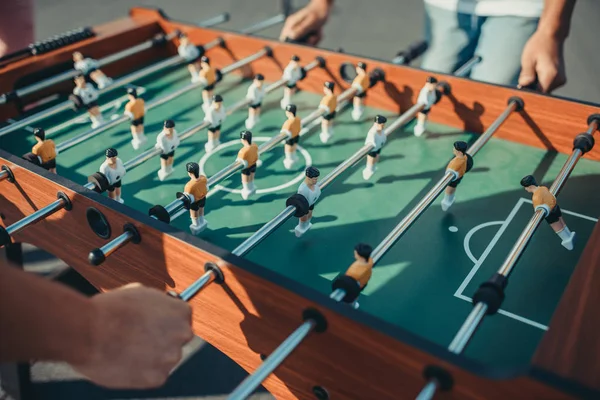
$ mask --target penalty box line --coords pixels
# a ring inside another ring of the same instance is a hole
[[[472,298],[464,295],[463,293],[492,250],[516,215],[524,203],[532,204],[531,199],[520,198],[511,211],[480,257],[476,261],[473,267],[454,294],[455,297],[468,302],[472,302]],[[500,309],[498,313],[540,329],[544,330],[548,330],[547,326],[526,318],[510,312]],[[567,210],[560,210],[565,214],[570,215],[594,222],[598,221],[599,219]],[[464,243],[465,249],[468,249],[468,243]],[[464,238],[467,239],[468,235]]]

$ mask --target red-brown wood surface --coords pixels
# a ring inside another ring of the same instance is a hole
[[[317,296],[324,304],[315,303],[257,274],[225,262],[195,245],[196,239],[180,240],[149,225],[163,226],[138,213],[130,210],[125,206],[109,200],[97,201],[92,198],[98,196],[86,191],[79,193],[54,181],[51,174],[39,175],[0,157],[0,164],[10,166],[16,176],[17,185],[1,181],[0,211],[5,226],[54,201],[58,191],[63,191],[73,201],[72,211],[63,210],[15,235],[15,240],[33,244],[57,256],[73,267],[99,289],[106,290],[132,282],[139,282],[164,290],[172,288],[180,292],[202,274],[204,262],[216,262],[222,267],[225,277],[225,285],[212,284],[192,300],[194,332],[214,345],[248,371],[252,371],[261,364],[260,354],[269,354],[300,324],[303,310],[309,307],[318,308],[328,320],[328,330],[324,333],[311,335],[263,385],[279,399],[311,399],[313,386],[320,385],[327,389],[333,399],[413,399],[424,383],[420,373],[427,364],[445,365],[453,374],[457,382],[454,390],[440,397],[451,399],[497,399],[518,398],[526,393],[528,399],[565,399],[569,397],[531,378],[523,377],[502,381],[484,379],[342,315],[322,304],[333,305],[324,295]],[[90,249],[103,245],[105,241],[97,237],[87,225],[85,215],[87,207],[94,207],[104,214],[112,227],[112,239],[121,233],[122,225],[131,221],[139,230],[143,241],[139,245],[130,244],[110,256],[101,267],[91,267],[86,260]]]
[[[550,323],[548,332],[543,338],[537,350],[533,360],[534,365],[553,371],[559,375],[587,386],[600,390],[600,238],[600,222],[595,228],[577,267],[572,276]]]

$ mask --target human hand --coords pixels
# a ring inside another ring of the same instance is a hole
[[[161,386],[167,379],[171,370],[175,367],[182,357],[182,346],[193,338],[191,327],[191,310],[188,304],[180,300],[169,297],[163,292],[136,284],[132,284],[110,292],[98,295],[92,298],[94,312],[90,335],[91,339],[89,356],[85,362],[72,366],[78,371],[98,385],[112,388],[145,389]]]
[[[287,39],[298,40],[305,38],[308,44],[315,45],[321,41],[323,34],[322,29],[328,19],[330,7],[330,0],[312,0],[306,7],[291,15],[286,20],[280,35],[280,40],[283,41]]]
[[[562,86],[566,83],[565,66],[563,51],[563,41],[550,34],[538,31],[528,40],[525,46],[521,57],[522,68],[518,83],[522,87],[534,84],[537,79],[538,85],[542,92],[548,93],[557,88]]]

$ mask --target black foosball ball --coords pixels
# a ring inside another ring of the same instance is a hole
[[[290,43],[275,42],[253,35],[261,26],[238,33],[173,21],[160,10],[133,8],[128,17],[94,28],[87,35],[7,64],[0,71],[0,246],[29,242],[61,259],[102,292],[135,282],[165,291],[193,306],[193,331],[251,374],[229,395],[232,400],[246,399],[261,385],[279,399],[553,399],[600,398],[600,312],[600,229],[597,206],[600,202],[600,150],[594,146],[600,124],[600,106],[465,79],[476,58],[450,76],[399,65],[425,49],[417,44],[392,63]]]

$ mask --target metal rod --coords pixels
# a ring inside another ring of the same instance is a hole
[[[476,55],[461,66],[457,69],[455,70],[454,75],[460,77],[464,77],[468,75],[471,71],[473,67],[482,61],[482,57],[477,55]]]
[[[294,351],[311,332],[317,323],[313,320],[309,319],[298,328],[284,341],[280,344],[274,352],[269,355],[253,374],[249,376],[228,396],[227,400],[243,400],[250,396],[272,372]]]
[[[4,170],[0,170],[0,182],[8,178],[9,176],[9,175],[8,171],[3,169]]]
[[[190,300],[199,292],[206,287],[215,280],[215,273],[211,270],[207,270],[203,275],[184,290],[179,294],[179,298],[186,302]]]
[[[288,206],[274,218],[269,221],[231,252],[233,254],[242,257],[255,247],[280,226],[295,214],[296,209],[292,206]]]
[[[165,208],[169,215],[170,216],[185,208],[185,204],[183,200],[181,199],[176,199],[176,200],[168,204]]]
[[[230,14],[227,12],[225,12],[205,20],[198,23],[198,26],[207,28],[215,26],[229,21],[230,19]]]
[[[345,290],[341,289],[336,289],[335,291],[330,294],[330,298],[336,301],[337,302],[341,302],[342,300],[346,295],[346,294]]]
[[[600,129],[600,123],[597,119],[593,119],[595,120],[592,120],[588,127],[588,128],[586,131],[586,133],[592,136],[596,131]]]
[[[406,232],[418,219],[436,199],[451,182],[454,176],[451,172],[446,172],[442,178],[435,184],[419,202],[379,244],[373,251],[371,256],[375,265],[385,254]],[[503,112],[477,140],[466,152],[472,156],[475,156],[499,128],[517,108],[517,101],[511,101]]]
[[[244,34],[253,34],[270,27],[285,22],[285,14],[279,14],[246,28],[239,31],[239,33]]]
[[[134,233],[130,231],[126,231],[100,248],[99,250],[103,253],[106,258],[128,243],[134,238]]]
[[[38,222],[64,208],[68,203],[65,199],[60,198],[29,215],[25,217],[11,225],[6,228],[6,232],[11,236],[19,232],[25,228]]]
[[[105,122],[101,126],[89,130],[57,145],[57,151],[62,152],[84,141],[120,124],[130,120],[128,116],[122,114],[119,118]],[[162,105],[204,85],[202,82],[194,82],[164,96],[147,103],[145,107],[146,112]],[[269,53],[265,48],[256,53],[229,65],[222,69],[222,74],[225,75],[262,57]],[[152,157],[156,151],[151,149]]]

